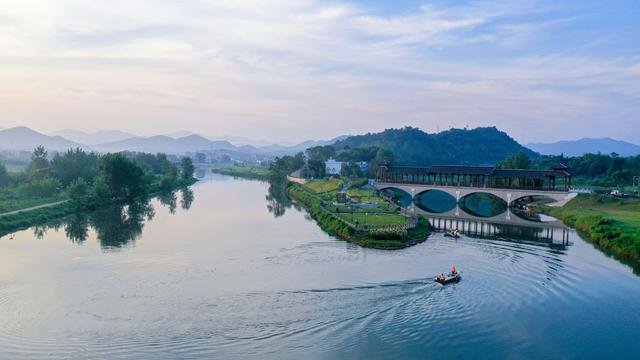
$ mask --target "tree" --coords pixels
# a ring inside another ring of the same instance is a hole
[[[31,161],[28,167],[27,172],[31,179],[42,179],[46,178],[50,176],[50,165],[47,156],[48,154],[46,150],[43,146],[38,146],[33,152],[31,157]]]
[[[92,204],[96,207],[102,207],[108,205],[112,200],[112,196],[108,185],[106,179],[102,176],[98,176],[94,178],[92,186],[90,192],[90,199]]]
[[[18,190],[23,196],[30,197],[40,197],[44,198],[51,197],[57,193],[60,190],[61,186],[60,182],[56,179],[49,177],[41,179],[35,179],[19,186]]]
[[[70,198],[70,202],[75,208],[80,209],[85,208],[89,202],[89,191],[90,189],[86,181],[81,177],[79,177],[70,184],[67,188],[67,192]]]
[[[104,178],[112,196],[118,198],[125,198],[130,199],[145,193],[148,186],[148,178],[142,168],[137,164],[120,154],[107,154],[102,159],[100,165],[100,173]]]
[[[176,165],[171,163],[168,159],[166,154],[162,153],[153,154],[143,153],[136,153],[134,154],[129,154],[128,158],[132,159],[155,174],[162,174],[166,173],[169,168]]]
[[[510,156],[501,162],[497,167],[504,169],[527,169],[531,168],[531,161],[525,152],[520,151]]]
[[[97,175],[99,162],[99,156],[94,153],[87,153],[83,150],[79,148],[74,149],[70,149],[66,152],[61,154],[60,153],[56,154],[51,162],[51,168],[54,175],[64,186],[81,177],[86,183],[89,182]]]
[[[345,177],[354,178],[359,178],[363,176],[363,174],[358,164],[354,162],[348,162],[347,164],[343,164],[341,171],[341,175]]]
[[[368,177],[374,177],[380,165],[389,165],[393,164],[394,160],[394,153],[389,150],[384,149],[380,148],[377,152],[375,158],[371,162],[368,168]]]
[[[198,153],[195,154],[195,162],[198,163],[205,163],[206,161],[206,154],[198,152]]]
[[[177,167],[172,163],[167,169],[164,175],[162,176],[160,184],[160,189],[164,191],[170,190],[175,187],[178,181],[179,173]]]
[[[183,157],[181,161],[181,175],[182,179],[186,180],[190,180],[193,179],[195,168],[193,164],[192,159],[189,157]]]
[[[309,148],[306,150],[308,158],[311,160],[315,160],[325,162],[329,159],[335,156],[336,152],[335,153],[335,148],[331,145],[327,145],[323,146],[318,146]]]
[[[301,152],[293,156],[286,155],[282,157],[276,157],[272,163],[270,164],[268,177],[271,182],[280,182],[284,180],[291,172],[301,169],[305,163],[304,158],[304,154]]]
[[[6,167],[4,164],[0,163],[0,188],[2,187],[6,187],[10,182],[10,178]]]
[[[313,178],[322,178],[326,176],[326,166],[325,162],[319,159],[311,159],[307,161],[307,167],[306,165],[307,172],[304,177]]]

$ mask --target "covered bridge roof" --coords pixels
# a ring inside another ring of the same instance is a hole
[[[551,170],[536,170],[514,169],[501,169],[491,166],[476,166],[454,165],[435,165],[428,167],[415,167],[393,166],[388,167],[389,172],[418,175],[423,174],[473,175],[479,175],[499,177],[542,179],[549,177],[558,177],[571,176],[567,168],[558,168]]]

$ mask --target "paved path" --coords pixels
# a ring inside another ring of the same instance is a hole
[[[3,213],[0,214],[0,217],[5,216],[11,215],[19,213],[24,212],[35,210],[43,208],[51,207],[56,206],[67,202],[70,200],[64,200],[51,203],[36,206],[28,208],[21,209]]]

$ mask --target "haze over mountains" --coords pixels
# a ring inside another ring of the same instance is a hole
[[[308,140],[295,145],[286,145],[263,142],[247,138],[226,136],[208,137],[185,131],[162,135],[143,137],[120,131],[102,131],[90,133],[69,129],[63,130],[47,135],[25,127],[16,127],[7,129],[0,128],[0,150],[32,151],[35,147],[42,145],[50,151],[64,151],[70,148],[79,147],[88,150],[103,152],[133,151],[155,153],[182,154],[200,151],[221,151],[269,156],[278,156],[300,152],[314,146],[335,144],[336,148],[374,146],[391,149],[400,162],[408,165],[451,164],[493,164],[518,151],[524,151],[534,158],[538,154],[577,156],[587,153],[617,153],[622,156],[640,155],[640,146],[622,141],[610,139],[585,139],[545,144],[529,144],[525,147],[495,127],[468,130],[454,129],[433,134],[427,133],[417,128],[389,129],[382,132],[351,136],[342,136],[324,141]]]
[[[128,139],[136,136],[136,135],[129,133],[116,130],[110,131],[102,131],[91,133],[87,133],[82,131],[70,129],[66,129],[51,133],[48,135],[56,136],[60,136],[66,139],[79,143],[87,145],[95,145],[103,143],[112,142]]]
[[[36,147],[41,145],[50,150],[59,151],[63,151],[70,148],[74,148],[78,147],[88,149],[88,147],[80,143],[69,140],[59,136],[51,136],[40,133],[26,127],[15,127],[12,128],[0,130],[0,150],[14,150],[31,151]]]
[[[597,139],[591,138],[584,138],[579,140],[567,141],[563,141],[551,143],[531,143],[526,145],[531,149],[544,155],[558,155],[563,154],[566,156],[579,156],[588,153],[600,153],[605,154],[616,153],[622,156],[631,156],[640,155],[640,146],[628,142],[606,138],[601,138]]]
[[[104,131],[89,133],[71,129],[66,129],[47,135],[25,127],[17,127],[6,129],[0,129],[0,150],[13,150],[30,151],[41,144],[50,151],[64,151],[68,149],[77,147],[100,152],[135,151],[152,153],[161,152],[172,154],[183,154],[188,152],[221,150],[277,156],[302,151],[309,147],[314,146],[332,144],[343,137],[322,141],[309,140],[295,145],[284,145],[265,142],[263,146],[256,146],[247,143],[258,144],[261,142],[242,137],[219,137],[209,138],[190,132],[179,132],[166,135],[159,135],[148,137],[143,137],[120,131]],[[226,138],[241,140],[234,144]]]

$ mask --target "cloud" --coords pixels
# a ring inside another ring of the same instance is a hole
[[[186,129],[209,133],[240,133],[277,139],[324,137],[410,124],[432,130],[436,127],[497,124],[517,136],[543,138],[558,129],[558,124],[587,124],[605,119],[614,107],[620,118],[638,113],[638,82],[638,55],[602,57],[598,54],[563,51],[544,45],[548,35],[556,35],[564,26],[581,22],[581,18],[541,2],[477,2],[458,6],[434,5],[380,12],[368,5],[340,1],[290,0],[260,1],[243,0],[178,2],[157,0],[93,2],[67,0],[44,2],[27,0],[9,2],[0,11],[0,106],[6,109],[2,126],[20,123],[51,130],[72,126],[90,130],[110,126],[138,132],[164,132]],[[640,140],[640,130],[626,135]]]

